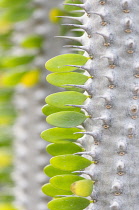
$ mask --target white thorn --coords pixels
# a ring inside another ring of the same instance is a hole
[[[127,149],[127,142],[124,140],[120,140],[118,143],[118,150],[119,154],[124,155]]]
[[[131,19],[127,18],[125,20],[124,27],[124,31],[127,33],[131,33],[132,31],[132,23]]]
[[[67,3],[63,3],[63,5],[73,6],[81,8],[85,10],[85,5],[83,4],[79,4]]]
[[[129,5],[129,1],[127,0],[123,0],[122,3],[122,8],[124,13],[129,13],[130,12]]]
[[[119,181],[114,181],[112,186],[112,190],[114,194],[118,196],[119,195],[122,193],[122,183]]]
[[[93,34],[97,34],[103,37],[104,39],[104,46],[108,46],[106,47],[110,46],[110,45],[112,41],[112,34],[100,33],[101,32],[96,32]]]
[[[133,39],[128,39],[126,43],[127,49],[127,53],[132,54],[134,53],[135,49],[135,43]]]
[[[78,21],[82,23],[82,17],[78,17],[68,16],[56,16],[60,18],[65,18],[74,20]]]
[[[127,135],[129,138],[133,138],[133,137],[135,134],[135,128],[131,123],[127,128]]]
[[[107,58],[108,59],[109,67],[113,69],[117,66],[115,65],[119,65],[117,63],[118,58],[114,55],[112,54],[110,55],[102,56],[99,58]]]
[[[111,204],[110,209],[113,210],[120,210],[120,208],[119,204],[115,201]]]
[[[81,43],[82,42],[82,38],[81,37],[77,37],[65,36],[55,36],[53,37],[60,38],[69,39],[80,42]]]
[[[117,171],[119,175],[123,175],[125,172],[125,165],[123,161],[119,160],[117,163],[117,167],[116,165],[117,169]]]

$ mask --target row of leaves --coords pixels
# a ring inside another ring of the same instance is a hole
[[[65,5],[62,7],[55,7],[50,10],[49,14],[49,18],[52,23],[58,23],[62,24],[60,26],[60,35],[64,35],[68,34],[69,31],[71,36],[72,33],[75,36],[80,36],[84,33],[82,31],[74,30],[71,32],[72,31],[70,30],[75,28],[72,26],[66,25],[62,23],[64,23],[64,19],[60,17],[67,16],[72,16],[76,17],[77,16],[81,16],[82,12],[78,12],[78,13],[75,11],[80,10],[80,8],[73,6],[69,6],[65,4],[73,3],[73,0],[65,0],[64,3]],[[79,0],[74,0],[74,3],[79,4],[82,2]],[[68,42],[69,45],[71,43],[69,39]],[[80,44],[77,41],[76,45]],[[75,22],[76,24],[76,21]]]
[[[13,49],[22,48],[28,51],[40,48],[42,44],[43,40],[41,36],[36,35],[32,34],[26,37],[17,45],[16,41],[13,41],[13,38],[16,33],[14,28],[15,24],[20,22],[21,24],[32,16],[34,9],[31,4],[32,0],[17,0],[19,1],[0,0],[0,41],[1,39],[0,50],[1,55],[0,62],[0,210],[16,210],[13,204],[14,199],[13,192],[14,183],[12,178],[13,168],[13,138],[12,125],[14,124],[17,114],[13,104],[14,86],[20,83],[28,87],[34,85],[38,81],[39,75],[39,70],[34,68],[30,67],[30,63],[36,58],[34,53],[30,55],[29,53],[21,56],[12,56]]]
[[[1,39],[0,50],[1,55],[0,62],[0,210],[16,210],[13,204],[14,199],[13,192],[14,183],[12,178],[13,168],[13,133],[11,128],[15,121],[17,114],[14,108],[13,104],[14,86],[18,85],[19,83],[27,87],[31,87],[37,83],[39,79],[40,70],[35,67],[32,68],[32,63],[34,60],[36,54],[41,47],[43,43],[43,37],[39,35],[34,34],[30,34],[23,38],[19,44],[13,39],[16,34],[14,27],[16,23],[24,24],[24,22],[31,18],[35,10],[35,7],[33,8],[32,0],[11,0],[13,1],[5,0],[0,0],[0,41]],[[20,48],[27,52],[29,52],[22,55],[13,56],[12,53],[16,48]]]
[[[19,23],[23,24],[24,21],[26,21],[31,18],[35,10],[35,8],[32,3],[34,1],[30,0],[23,0],[15,1],[1,0],[0,3],[0,41],[1,39],[0,51],[3,56],[1,56],[0,61],[0,83],[2,87],[8,86],[9,87],[14,86],[20,83],[25,86],[29,87],[35,85],[38,81],[39,79],[40,69],[39,69],[35,67],[31,67],[33,66],[32,62],[34,61],[38,49],[42,47],[43,41],[43,37],[39,35],[35,34],[30,34],[23,38],[19,44],[17,44],[16,40],[14,41],[13,39],[16,32],[14,28],[15,24]],[[12,55],[14,49],[17,49],[15,47],[24,49],[27,53],[20,55]]]
[[[84,148],[75,142],[84,135],[79,132],[83,132],[83,126],[78,127],[89,117],[85,115],[81,108],[72,106],[73,105],[82,105],[89,96],[82,93],[80,89],[70,86],[71,85],[83,85],[90,77],[78,72],[77,68],[69,65],[83,65],[87,62],[89,58],[81,55],[75,54],[64,54],[55,57],[46,62],[46,69],[53,72],[46,77],[47,81],[54,86],[63,87],[67,89],[67,91],[59,92],[47,96],[45,100],[47,104],[42,108],[42,112],[47,116],[46,121],[50,124],[58,127],[51,128],[42,132],[41,137],[45,140],[52,143],[45,147],[48,153],[53,156],[50,160],[50,164],[44,168],[44,171],[47,176],[51,177],[49,182],[42,187],[42,191],[49,196],[54,197],[54,199],[48,203],[48,208],[51,210],[72,210],[74,209],[81,210],[85,208],[89,205],[91,201],[89,199],[83,198],[91,195],[93,188],[94,183],[91,179],[87,179],[83,177],[79,176],[79,171],[84,169],[89,166],[94,162],[87,159],[79,155],[81,151],[81,155],[84,150]]]
[[[16,112],[12,104],[12,98],[14,93],[13,89],[5,88],[1,88],[0,93],[0,209],[3,210],[16,210],[12,203],[14,199],[13,192],[13,186],[14,184],[11,175],[13,171],[13,153],[12,151],[13,137],[12,133],[11,126],[14,122],[16,117]]]
[[[0,38],[1,42],[0,47],[1,56],[0,61],[0,190],[0,210],[15,210],[15,207],[13,207],[12,202],[14,199],[12,191],[14,184],[11,175],[13,171],[12,158],[12,150],[13,140],[11,127],[15,121],[16,116],[16,112],[14,108],[12,103],[14,92],[13,87],[19,84],[19,83],[27,87],[31,87],[37,83],[39,79],[40,73],[40,69],[36,68],[37,67],[32,68],[32,63],[36,57],[36,53],[42,48],[43,42],[43,37],[39,35],[34,34],[30,34],[22,39],[20,43],[16,43],[13,38],[16,33],[14,26],[17,23],[24,24],[24,22],[31,18],[35,10],[33,7],[33,0],[11,0],[13,1],[5,0],[0,0]],[[27,53],[26,53],[21,56],[15,56],[11,55],[13,48],[16,49],[15,47],[24,49]],[[50,19],[52,20],[56,14],[53,13],[58,12],[58,15],[62,15],[68,13],[57,8],[51,10]]]
[[[40,73],[41,69],[34,67],[32,63],[35,59],[39,49],[43,46],[43,42],[44,40],[43,36],[35,34],[30,34],[21,41],[17,46],[26,50],[25,55],[17,56],[11,56],[11,50],[14,45],[15,48],[15,42],[14,44],[12,38],[14,35],[14,25],[19,22],[27,21],[33,14],[35,10],[32,4],[33,0],[21,0],[17,1],[15,0],[11,2],[8,0],[0,0],[0,38],[1,42],[0,49],[1,54],[3,54],[0,59],[0,82],[2,86],[13,86],[19,84],[19,83],[25,86],[30,87],[36,84],[39,80]],[[65,4],[64,10],[57,8],[52,8],[49,15],[50,20],[55,23],[59,22],[61,18],[55,17],[55,15],[59,16],[62,15],[68,15],[70,11],[68,7]],[[68,29],[61,26],[62,33],[66,33],[64,31]],[[65,3],[69,3],[71,0],[65,0]]]

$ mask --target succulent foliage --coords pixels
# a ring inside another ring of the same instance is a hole
[[[66,154],[53,157],[50,161],[53,167],[65,171],[72,171],[80,172],[81,176],[88,174],[95,181],[91,197],[95,203],[92,203],[92,209],[116,210],[129,209],[137,210],[139,208],[138,191],[139,184],[138,179],[138,151],[139,143],[138,139],[139,135],[138,128],[138,106],[139,86],[138,82],[139,74],[138,54],[139,49],[138,30],[138,17],[139,6],[138,1],[126,0],[119,1],[101,0],[94,1],[90,0],[74,1],[68,0],[64,2],[65,8],[72,14],[64,18],[70,22],[64,24],[69,27],[75,27],[74,31],[83,31],[82,35],[77,37],[69,35],[61,37],[68,40],[72,40],[74,44],[65,46],[83,52],[83,54],[71,54],[60,55],[53,58],[46,62],[46,67],[48,71],[55,72],[47,76],[47,81],[56,86],[63,87],[81,88],[83,90],[82,94],[86,96],[86,100],[78,103],[78,99],[74,101],[74,93],[70,101],[70,96],[68,99],[69,89],[65,92],[56,93],[65,96],[60,102],[56,103],[54,93],[47,102],[49,106],[57,107],[61,106],[62,110],[57,109],[47,117],[47,122],[62,129],[68,129],[75,127],[85,131],[75,132],[85,136],[73,143],[81,142],[84,146],[86,151],[73,154]],[[48,205],[51,210],[66,209],[83,209],[91,202],[80,200],[83,194],[79,192],[78,197],[68,196],[52,200]],[[89,156],[81,157],[90,162],[87,166],[83,161],[76,163],[76,158],[80,157],[79,155],[89,155],[93,160],[88,160]],[[72,111],[64,110],[64,106],[77,107],[81,109],[80,111]],[[54,132],[53,135],[57,137],[58,141],[52,137],[54,139],[53,143],[59,143],[59,140],[68,141],[65,134],[65,139],[58,136]],[[80,74],[81,83],[74,80],[74,72]],[[80,206],[81,202],[88,204]],[[81,15],[73,15],[73,9],[75,13]],[[42,133],[42,138],[47,139]],[[79,186],[73,183],[72,186]],[[89,76],[86,80],[84,76]],[[84,70],[80,73],[78,70]],[[77,192],[77,189],[71,192]],[[82,80],[82,75],[85,80]],[[81,44],[76,45],[77,42]],[[85,168],[90,165],[88,169]]]

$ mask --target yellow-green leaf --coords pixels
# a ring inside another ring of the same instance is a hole
[[[76,144],[71,142],[68,142],[64,143],[56,143],[50,144],[46,147],[46,151],[53,156],[56,156],[66,154],[73,154],[75,153],[84,151],[84,149]]]
[[[62,111],[75,111],[80,112],[81,109],[76,107],[71,107],[67,106],[67,108],[65,105],[65,108],[61,108],[46,104],[46,106],[45,104],[42,108],[43,115],[44,113],[47,117],[48,116],[51,114]]]
[[[6,8],[10,7],[8,8],[11,8],[23,5],[24,4],[26,4],[30,1],[32,0],[17,0],[19,1],[15,0],[10,1],[8,0],[0,0],[0,7]]]
[[[81,156],[70,154],[66,155],[62,155],[56,156],[50,159],[50,164],[51,164],[56,168],[61,169],[59,170],[73,171],[80,170],[85,168],[92,164],[93,162]]]
[[[17,208],[15,208],[12,204],[8,203],[2,203],[4,202],[0,203],[0,210],[17,210]]]
[[[73,197],[58,198],[53,200],[48,203],[48,208],[51,210],[82,210],[86,208],[90,203],[90,201],[88,199],[80,197],[75,197],[71,196]]]
[[[73,71],[77,69],[76,67],[70,67],[65,65],[83,65],[87,62],[88,58],[82,55],[76,54],[62,54],[64,55],[60,55],[53,58],[47,61],[45,65],[46,69],[52,72],[68,72]]]
[[[82,180],[85,178],[76,175],[72,175],[67,174],[63,175],[59,175],[55,176],[50,179],[50,183],[56,188],[58,188],[64,190],[70,191],[71,190],[70,188],[72,183],[76,182],[77,181]]]
[[[65,85],[66,84],[70,84],[81,85],[85,83],[89,78],[89,77],[80,73],[74,72],[68,72],[64,73],[55,73],[49,74],[46,78],[47,81],[51,84],[55,86],[62,87],[64,88],[65,87],[71,88],[70,87]]]
[[[85,121],[87,117],[83,114],[78,112],[72,111],[64,111],[60,112],[54,113],[50,115],[46,118],[46,121],[51,125],[63,128],[69,128],[77,126],[81,124]]]
[[[69,5],[64,5],[64,9],[68,12],[70,12],[76,10],[81,10],[81,8],[75,6]],[[71,3],[77,4],[81,4],[81,1],[79,0],[65,0],[64,3],[70,3],[73,4]]]
[[[16,7],[8,10],[4,10],[6,11],[0,16],[1,20],[8,21],[14,23],[16,22],[25,20],[29,18],[32,14],[34,10],[33,8],[30,8],[26,6],[22,7]]]
[[[55,168],[51,165],[47,165],[44,169],[45,174],[49,177],[52,177],[58,175],[67,174],[71,174],[71,172],[67,171],[65,171]]]
[[[69,190],[70,191],[59,189],[55,187],[50,183],[43,185],[42,189],[43,193],[47,195],[48,196],[54,197],[58,195],[72,195],[73,193]]]
[[[37,35],[31,35],[27,37],[21,42],[21,46],[25,48],[40,48],[43,42],[43,38],[41,36]]]
[[[56,128],[51,128],[46,130],[41,133],[41,137],[45,140],[49,142],[55,143],[59,143],[66,140],[67,141],[76,141],[77,139],[82,137],[84,135],[82,134],[73,134],[77,132],[81,132],[85,131],[78,128],[62,128],[54,127]]]
[[[93,181],[88,179],[83,179],[85,180],[80,180],[73,183],[72,184],[70,188],[72,192],[76,195],[85,197],[90,196],[93,190],[93,186],[94,182]]]
[[[46,97],[45,101],[50,105],[61,108],[66,108],[66,106],[64,106],[69,104],[74,105],[82,105],[83,103],[87,98],[87,96],[81,93],[73,91],[63,91],[65,92],[60,92],[52,94]],[[72,108],[71,106],[70,108]]]
[[[1,60],[1,64],[3,68],[11,68],[21,65],[27,64],[31,62],[36,57],[33,55],[25,55],[23,56],[13,56],[5,57],[2,59]]]

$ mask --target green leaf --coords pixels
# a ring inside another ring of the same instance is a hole
[[[17,210],[17,209],[12,203],[8,202],[0,202],[0,209],[3,210]]]
[[[60,112],[54,113],[50,115],[46,118],[46,120],[50,125],[51,125],[63,128],[69,128],[80,125],[81,124],[85,121],[87,117],[83,114],[78,112],[72,111],[64,111]]]
[[[40,48],[43,42],[43,38],[41,36],[37,35],[31,35],[33,36],[29,36],[24,39],[21,43],[21,46],[27,48]]]
[[[3,168],[0,168],[0,183],[1,185],[7,183],[5,184],[9,183],[12,183],[13,181],[11,177],[12,169],[11,167],[7,167]]]
[[[29,3],[31,0],[17,0],[19,1],[15,0],[10,1],[8,0],[0,0],[0,7],[6,8],[9,7],[10,8],[20,6],[23,4]]]
[[[44,115],[49,116],[51,114],[65,110],[63,111],[75,111],[80,112],[81,109],[76,107],[70,107],[68,106],[63,109],[63,108],[56,107],[51,105],[46,104],[46,106],[45,104],[42,108],[42,111]]]
[[[0,88],[0,102],[4,102],[9,101],[12,99],[14,92],[13,88]]]
[[[0,148],[3,147],[7,147],[8,148],[9,146],[10,148],[13,143],[12,139],[13,141],[13,136],[11,134],[11,129],[8,127],[4,127],[4,129],[1,125],[0,130]]]
[[[82,105],[83,103],[87,98],[87,96],[81,93],[73,91],[63,91],[65,92],[60,92],[52,94],[46,97],[45,101],[50,105],[61,108],[66,108],[66,106],[64,106],[69,104],[76,105]]]
[[[69,72],[65,73],[55,73],[49,74],[46,78],[47,81],[51,84],[55,86],[62,87],[64,88],[65,87],[71,88],[69,86],[65,86],[65,84],[70,84],[81,85],[85,83],[89,78],[89,77],[79,73],[73,72]]]
[[[85,168],[92,164],[93,162],[81,156],[69,154],[67,155],[62,155],[56,156],[50,159],[50,164],[51,164],[56,168],[61,169],[59,170],[73,171],[80,170]]]
[[[70,191],[68,191],[60,189],[55,188],[51,183],[50,183],[43,185],[42,190],[42,192],[48,196],[54,197],[58,195],[70,195],[74,194]]]
[[[90,203],[90,201],[88,199],[80,197],[72,197],[74,196],[70,197],[58,198],[53,200],[48,203],[48,208],[51,210],[82,210],[86,208]]]
[[[93,190],[94,181],[93,183],[93,181],[88,179],[83,179],[85,180],[80,180],[73,183],[72,184],[70,188],[72,192],[76,195],[85,197],[90,196]]]
[[[10,147],[8,148],[12,147],[13,142],[12,141],[10,138],[6,137],[4,138],[0,137],[0,148],[3,147],[8,147],[6,148]]]
[[[59,175],[55,176],[50,179],[50,183],[56,188],[62,189],[63,190],[70,191],[71,184],[77,181],[82,180],[85,178],[76,175],[72,175],[66,174],[64,175]]]
[[[18,84],[18,82],[19,84],[22,78],[25,74],[27,72],[23,71],[13,71],[15,72],[8,71],[10,72],[6,72],[3,77],[2,80],[2,84],[5,86],[14,86]]]
[[[49,177],[52,177],[58,175],[67,174],[71,174],[71,172],[67,171],[65,171],[55,168],[51,165],[47,165],[44,169],[45,174]]]
[[[3,191],[0,195],[1,199],[1,204],[2,202],[5,203],[10,203],[14,202],[14,196],[13,195],[5,194],[7,193],[3,194]],[[9,207],[8,210],[10,210]],[[5,210],[5,209],[4,208],[4,210]]]
[[[7,9],[5,13],[4,11],[4,14],[0,16],[1,20],[2,20],[14,23],[14,22],[23,21],[29,18],[32,14],[34,10],[35,9],[30,8],[26,6],[27,7],[21,7],[13,8],[8,10]]]
[[[65,5],[64,4],[64,9],[68,12],[70,12],[74,10],[81,10],[81,8],[75,6]],[[81,1],[77,0],[72,1],[74,0],[65,0],[64,3],[69,3],[73,4],[71,3],[77,4],[81,4]]]
[[[12,104],[6,104],[2,103],[1,105],[0,103],[0,125],[10,125],[14,123],[16,116],[16,112]]]
[[[84,89],[75,87],[66,87],[68,88],[63,88],[67,91],[74,91],[82,93],[86,92],[85,91]]]
[[[68,143],[60,143],[54,144],[50,144],[46,147],[46,151],[53,156],[63,155],[64,154],[73,154],[77,152],[81,152],[85,150],[84,149],[76,144],[71,142],[66,142]]]
[[[46,69],[52,72],[68,72],[73,71],[77,69],[76,67],[70,67],[65,65],[83,65],[87,62],[88,58],[84,56],[77,54],[62,54],[64,55],[60,55],[53,58],[47,61],[45,65]]]
[[[7,68],[11,68],[21,65],[27,64],[31,62],[36,57],[33,55],[26,55],[22,56],[17,56],[5,57],[1,60],[2,64],[1,62],[2,67]]]
[[[70,141],[71,140],[76,141],[77,139],[82,137],[84,135],[82,134],[73,134],[77,132],[81,132],[85,131],[78,128],[60,128],[54,127],[56,128],[51,128],[46,130],[41,133],[41,135],[42,139],[43,139],[49,142],[56,143],[60,143],[60,141],[61,139],[61,142],[66,140],[66,141]]]
[[[13,46],[13,45],[11,41],[12,35],[12,31],[9,30],[8,32],[0,34],[1,45],[1,49],[4,50],[11,49],[9,48]]]

